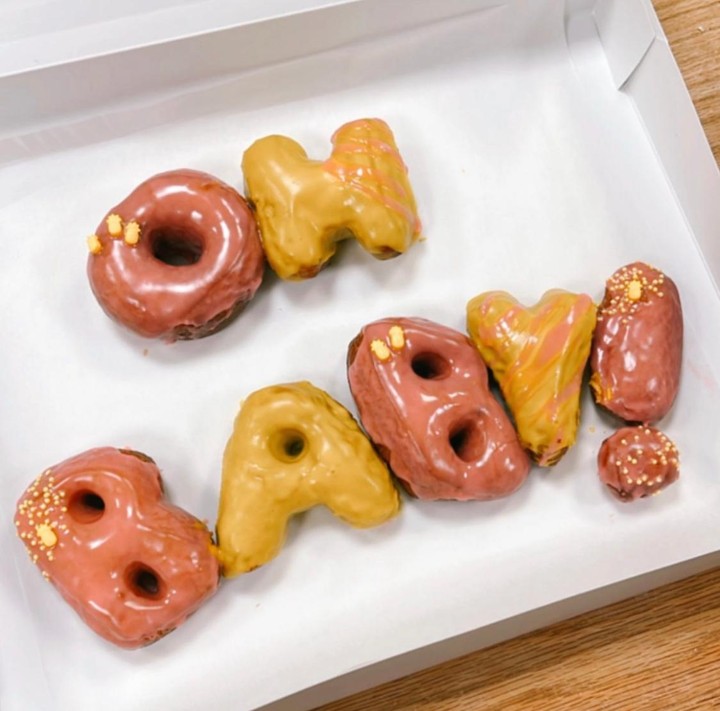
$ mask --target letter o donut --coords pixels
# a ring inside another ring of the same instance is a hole
[[[92,291],[103,309],[111,318],[143,337],[164,339],[169,342],[199,338],[212,334],[228,323],[254,295],[262,281],[264,257],[254,216],[244,198],[230,186],[205,173],[189,170],[177,170],[154,176],[141,184],[122,202],[111,210],[88,241],[90,251],[87,270]]]

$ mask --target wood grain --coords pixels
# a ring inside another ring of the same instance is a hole
[[[720,2],[716,0],[654,0],[654,4],[691,94],[716,158],[720,163]]]
[[[576,711],[680,711],[720,709],[720,570],[715,570],[458,659],[323,707],[322,711]],[[720,162],[720,2],[716,0],[654,0],[655,7],[688,85],[716,157]]]

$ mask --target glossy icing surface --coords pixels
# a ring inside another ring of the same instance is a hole
[[[679,388],[683,346],[683,318],[679,294],[674,282],[660,271],[646,264],[637,262],[622,267],[607,281],[605,295],[599,309],[598,324],[594,337],[591,359],[592,374],[590,383],[598,403],[627,421],[649,423],[658,421],[671,409]]]
[[[387,469],[348,411],[324,392],[306,381],[268,387],[255,392],[244,401],[225,450],[217,529],[219,549],[225,576],[231,577],[250,571],[274,558],[282,547],[289,517],[317,505],[324,504],[338,517],[355,527],[369,527],[381,524],[396,515],[399,509],[399,497]]]
[[[202,522],[164,500],[159,469],[150,458],[140,453],[106,447],[87,451],[48,469],[33,482],[18,502],[15,519],[16,530],[34,563],[89,626],[103,638],[121,647],[131,649],[151,643],[177,627],[216,591],[219,579],[219,565],[213,553],[210,533]]]
[[[262,280],[264,259],[254,217],[244,198],[228,185],[207,174],[190,170],[177,170],[155,176],[142,183],[122,202],[113,208],[99,225],[90,248],[87,269],[91,287],[99,303],[109,316],[142,336],[170,341],[203,337],[215,331],[253,297]]]
[[[655,428],[644,426],[622,428],[604,441],[598,455],[598,472],[601,481],[615,497],[622,501],[627,502],[655,494],[676,481],[679,476],[679,455],[676,446],[665,434]]]
[[[520,487],[528,474],[530,463],[505,412],[489,391],[487,368],[465,335],[427,320],[416,318],[387,318],[365,326],[351,345],[348,357],[348,380],[364,427],[392,469],[412,494],[423,499],[492,499],[510,494]]]
[[[399,153],[392,133],[386,123],[378,119],[362,119],[343,125],[332,137],[333,149],[330,158],[324,162],[309,159],[303,148],[291,138],[276,135],[263,138],[252,144],[244,154],[242,165],[249,198],[255,206],[264,248],[271,267],[282,279],[302,279],[315,276],[336,251],[336,242],[352,236],[373,256],[384,259],[404,252],[419,238],[421,227],[406,167]]]
[[[506,292],[496,291],[480,294],[469,302],[467,308],[468,332],[484,360],[493,371],[515,420],[521,442],[541,466],[550,466],[556,463],[575,441],[579,418],[582,375],[590,353],[591,341],[596,320],[596,309],[590,297],[559,290],[552,290],[545,293],[538,303],[528,309]]]

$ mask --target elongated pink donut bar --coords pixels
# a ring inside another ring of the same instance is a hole
[[[487,500],[509,495],[522,485],[530,469],[530,462],[507,415],[489,391],[487,369],[481,357],[465,335],[444,326],[420,318],[388,318],[366,325],[350,345],[348,357],[348,380],[364,427],[378,450],[410,493],[421,499]]]
[[[631,422],[654,423],[664,417],[671,409],[679,389],[683,348],[683,316],[679,292],[672,279],[657,269],[641,262],[635,262],[620,268],[608,279],[603,300],[599,308],[591,355],[592,374],[590,384],[598,404],[625,420]]]
[[[93,293],[108,316],[141,336],[162,339],[168,342],[201,338],[217,331],[234,317],[254,295],[261,283],[264,269],[264,257],[254,216],[245,199],[230,186],[208,174],[191,170],[177,170],[154,176],[141,184],[122,202],[110,210],[88,241],[89,254],[87,272]]]
[[[31,559],[70,605],[97,634],[121,648],[133,649],[152,643],[177,627],[216,591],[219,579],[219,568],[209,531],[203,523],[188,513],[164,500],[160,472],[153,460],[140,452],[105,447],[86,451],[46,470],[28,488],[18,502],[15,520],[16,530]]]

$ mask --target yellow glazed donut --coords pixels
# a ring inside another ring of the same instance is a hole
[[[467,307],[467,323],[469,335],[495,376],[514,418],[521,442],[540,466],[553,466],[575,441],[579,419],[582,376],[589,354],[596,321],[596,307],[588,295],[570,293],[559,289],[546,292],[538,303],[528,308],[520,304],[507,292],[497,291],[481,294],[470,301]]]
[[[314,277],[334,254],[339,241],[353,236],[371,255],[384,260],[404,252],[419,238],[421,226],[405,165],[398,151],[392,132],[385,122],[379,119],[360,119],[341,126],[332,137],[333,151],[326,161],[310,160],[302,147],[289,137],[275,135],[265,137],[252,144],[245,152],[242,163],[248,197],[254,205],[266,256],[273,270],[283,279],[296,280]]]
[[[217,528],[218,543],[224,576],[231,577],[250,571],[274,558],[279,552],[284,541],[287,522],[291,516],[322,503],[337,516],[354,527],[372,527],[393,517],[399,511],[399,498],[387,469],[348,411],[324,392],[306,381],[263,388],[250,395],[241,407],[225,451]]]

